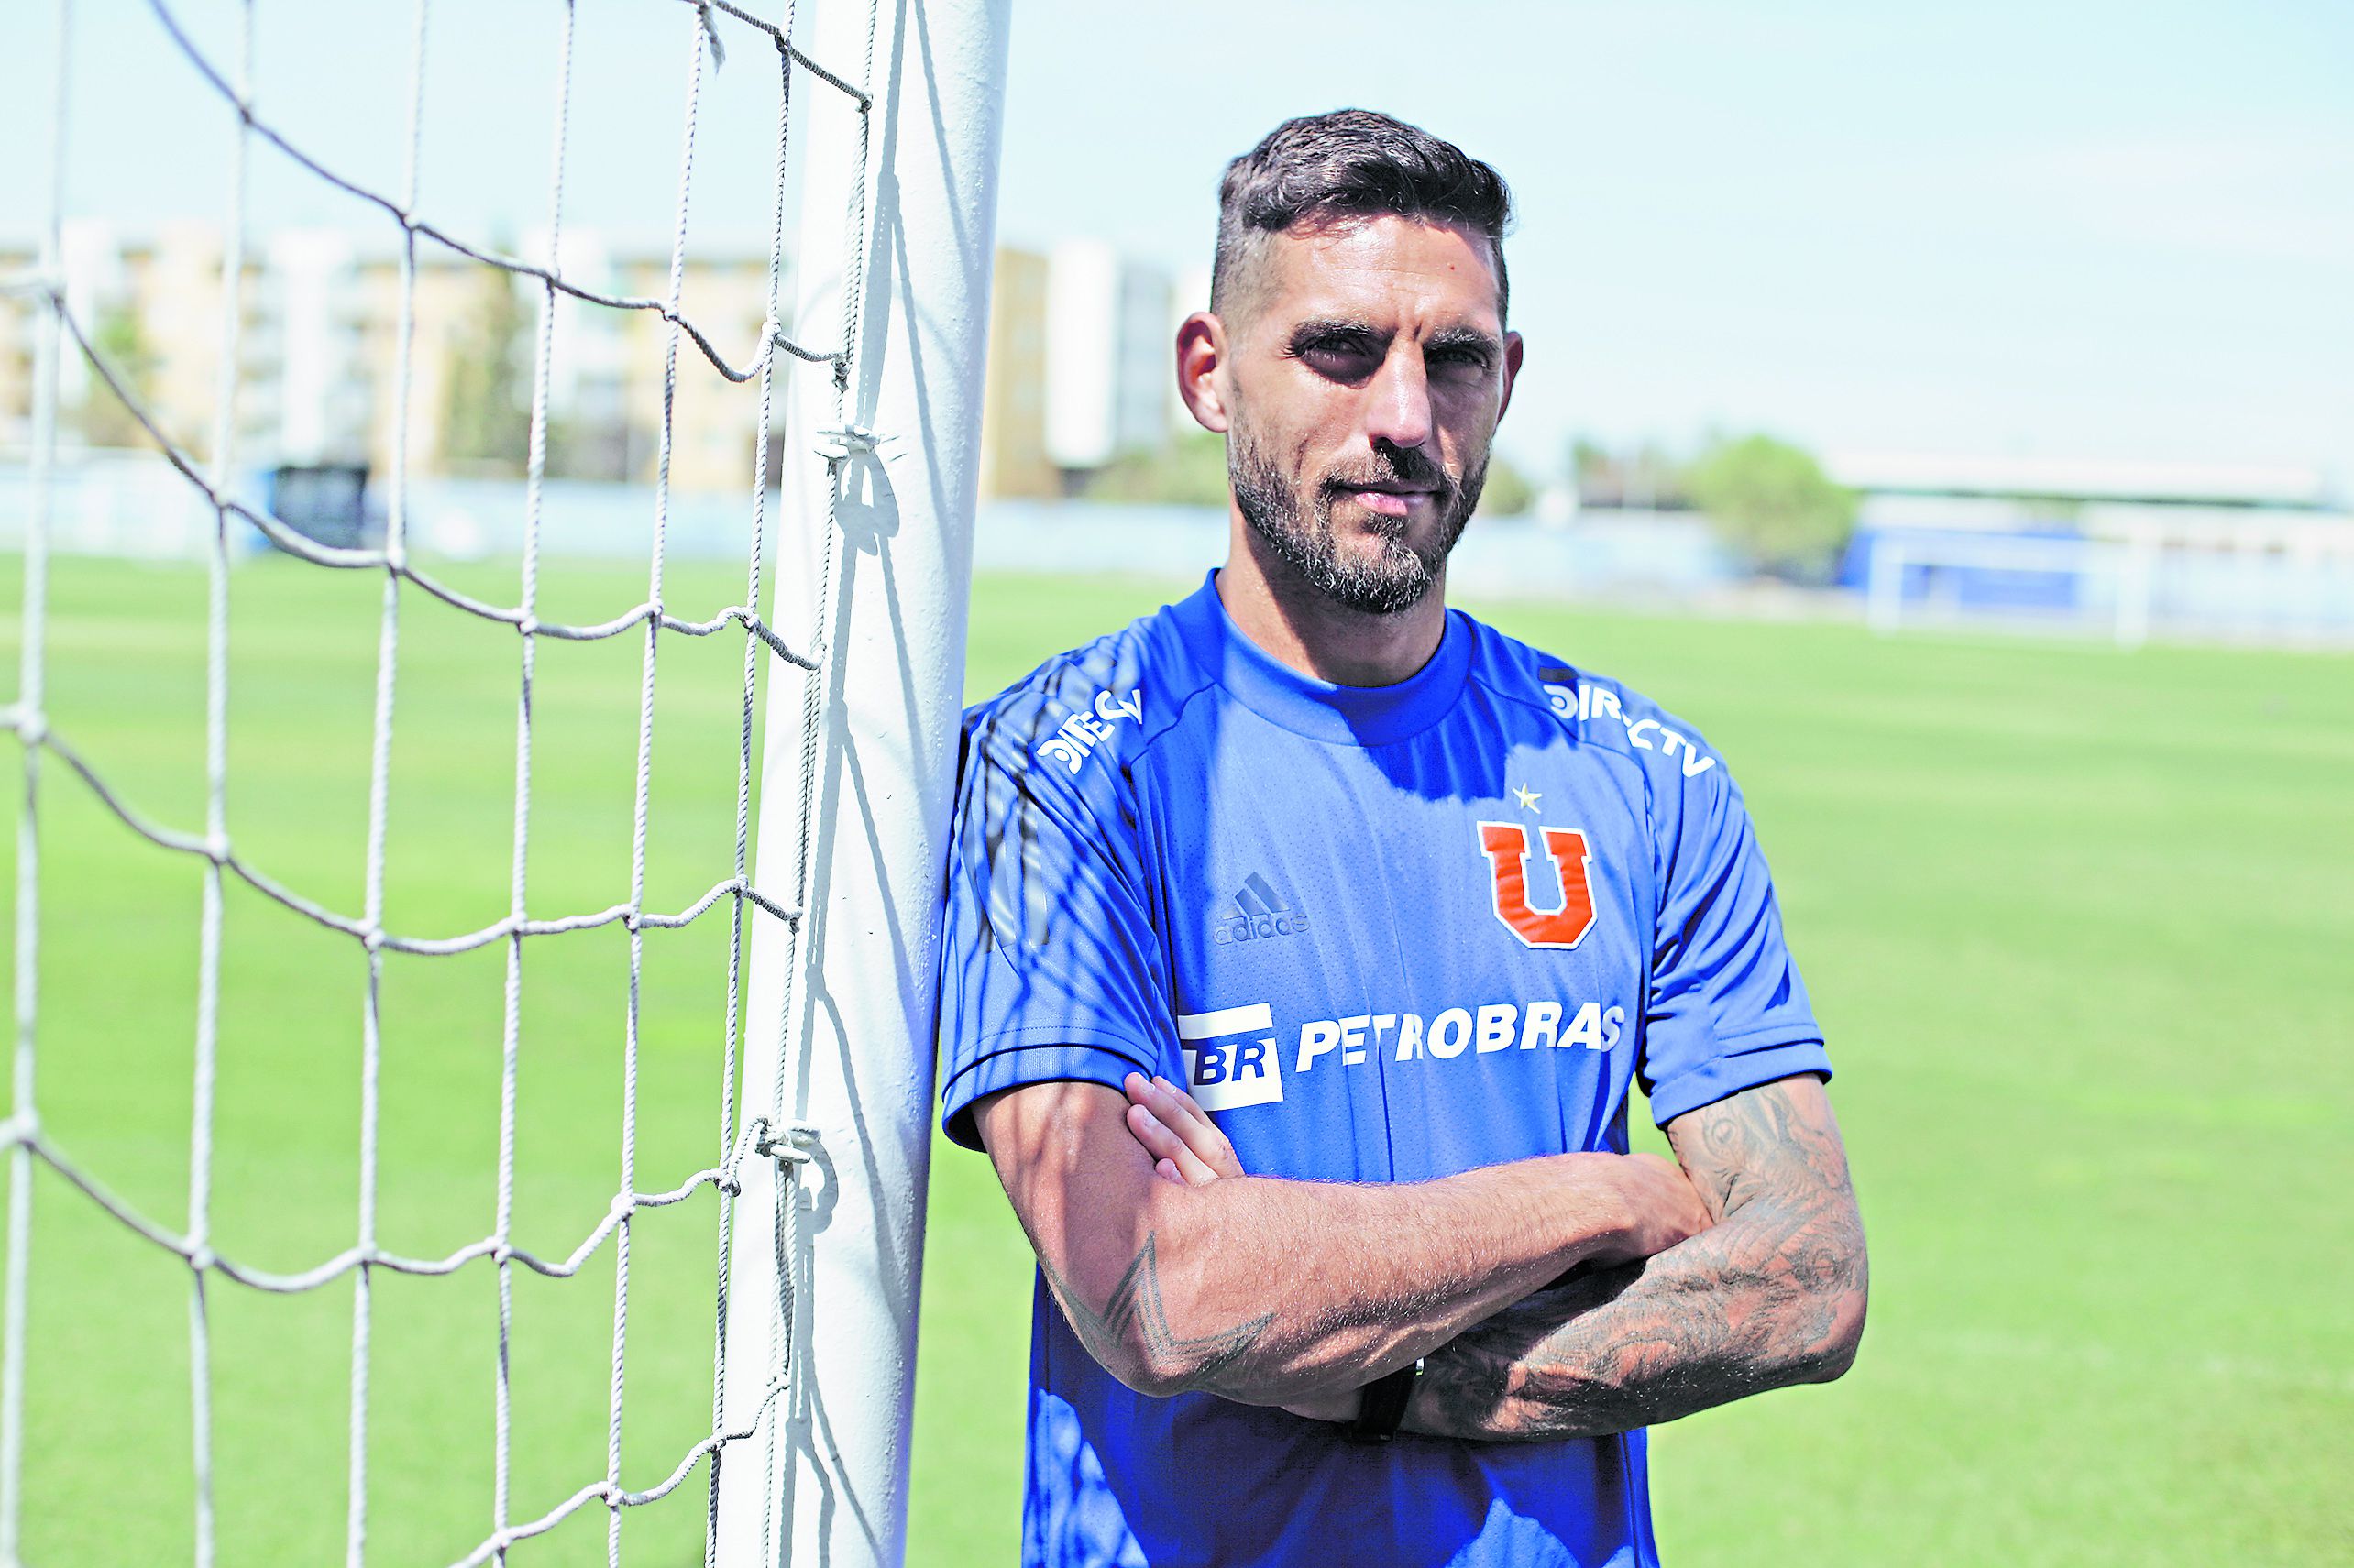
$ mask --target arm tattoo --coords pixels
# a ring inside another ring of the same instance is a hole
[[[1536,1441],[1621,1431],[1669,1420],[1768,1388],[1839,1376],[1852,1357],[1862,1322],[1867,1278],[1864,1238],[1838,1135],[1819,1096],[1796,1097],[1788,1080],[1746,1091],[1676,1121],[1669,1132],[1678,1156],[1719,1223],[1688,1241],[1644,1261],[1609,1269],[1581,1269],[1479,1325],[1430,1357],[1408,1421],[1414,1430],[1468,1438]]]
[[[1102,1312],[1092,1310],[1072,1283],[1040,1257],[1040,1267],[1075,1334],[1099,1364],[1109,1369],[1138,1359],[1148,1377],[1175,1376],[1179,1381],[1170,1392],[1201,1389],[1217,1391],[1225,1371],[1249,1353],[1276,1315],[1272,1311],[1214,1334],[1193,1338],[1178,1338],[1168,1321],[1158,1276],[1155,1234],[1149,1233],[1141,1248],[1116,1282]]]

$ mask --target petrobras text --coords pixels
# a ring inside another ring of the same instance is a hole
[[[1427,1016],[1413,1012],[1367,1014],[1304,1021],[1287,1050],[1281,1047],[1270,1007],[1264,1003],[1177,1016],[1180,1046],[1186,1055],[1187,1088],[1205,1109],[1216,1111],[1281,1102],[1286,1076],[1358,1068],[1382,1052],[1396,1063],[1440,1061],[1519,1050],[1579,1048],[1603,1053],[1617,1046],[1627,1025],[1626,1008],[1600,1003],[1541,1000],[1449,1007]]]

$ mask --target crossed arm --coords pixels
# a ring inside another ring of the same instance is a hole
[[[1279,1182],[1244,1177],[1216,1125],[1175,1089],[1131,1076],[1123,1127],[1147,1184],[1104,1190],[1080,1218],[1052,1193],[1012,1136],[1018,1123],[983,1116],[983,1133],[1058,1298],[1092,1352],[1132,1387],[1160,1394],[1194,1387],[1334,1420],[1353,1415],[1360,1385],[1419,1356],[1427,1360],[1404,1423],[1410,1431],[1492,1441],[1541,1441],[1653,1424],[1775,1387],[1837,1377],[1852,1361],[1865,1313],[1864,1245],[1835,1124],[1820,1083],[1810,1075],[1760,1086],[1676,1119],[1667,1133],[1704,1214],[1676,1212],[1675,1195],[1644,1180],[1677,1168],[1646,1157],[1556,1156],[1410,1186]],[[1187,1274],[1172,1308],[1153,1224],[1110,1281],[1104,1222],[1128,1204],[1173,1223],[1186,1239]],[[1050,1084],[997,1097],[998,1108],[1049,1090],[1070,1091],[1097,1113],[1063,1124],[1064,1159],[1101,1141],[1106,1089]]]
[[[1807,1076],[1764,1085],[1678,1118],[1667,1128],[1671,1143],[1716,1223],[1688,1240],[1632,1265],[1586,1271],[1504,1309],[1430,1356],[1407,1411],[1405,1430],[1468,1438],[1532,1441],[1612,1432],[1661,1422],[1776,1387],[1839,1377],[1852,1363],[1864,1321],[1867,1270],[1864,1236],[1835,1122],[1820,1080]]]
[[[1005,1091],[976,1102],[975,1124],[1064,1314],[1089,1352],[1123,1383],[1150,1395],[1204,1389],[1244,1403],[1292,1405],[1353,1395],[1364,1383],[1426,1354],[1572,1268],[1644,1257],[1698,1233],[1709,1217],[1674,1164],[1653,1157],[1578,1153],[1525,1160],[1420,1184],[1303,1182],[1243,1176],[1228,1147],[1216,1180],[1166,1180],[1142,1139],[1160,1124],[1114,1089],[1089,1082],[1050,1082]],[[1171,1100],[1169,1114],[1198,1117],[1197,1135],[1223,1138],[1198,1109]]]

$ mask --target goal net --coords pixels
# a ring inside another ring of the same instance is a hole
[[[1874,630],[1889,634],[1908,626],[1996,626],[2106,637],[2121,647],[2136,647],[2149,636],[2151,614],[2151,571],[2148,552],[2123,543],[2054,535],[1886,532],[1871,540],[1865,576],[1866,618]]]
[[[474,18],[416,0],[368,83],[398,82],[398,175],[379,181],[274,107],[270,30],[321,23],[242,0],[52,0],[18,80],[47,93],[41,231],[0,285],[30,347],[29,417],[0,507],[22,586],[8,729],[20,743],[12,919],[15,1019],[0,1336],[0,1564],[107,1561],[828,1563],[899,1560],[931,1091],[931,964],[961,674],[1006,0],[651,0],[538,6],[530,54],[466,62],[465,80],[551,83],[529,199],[480,222],[437,194],[425,146],[443,36]],[[156,111],[139,136],[214,143],[218,246],[202,280],[148,253],[130,270],[147,313],[108,315],[71,242],[106,197],[76,149],[146,111],[90,85],[144,50],[206,105],[200,124]],[[658,96],[677,115],[675,194],[658,264],[623,266],[578,237],[583,134]],[[77,554],[85,513],[159,507],[158,479],[203,519],[197,561],[140,567]],[[338,310],[299,309],[302,256],[266,215],[320,210],[388,259]],[[561,383],[598,352],[637,367],[613,376],[646,449],[614,458],[624,486],[578,480],[590,417]],[[738,126],[750,98],[762,119],[758,205],[730,202],[716,229],[763,235],[755,258],[704,248],[714,125]],[[383,409],[375,464],[321,464],[273,436],[324,418],[367,362]],[[202,297],[210,383],[193,419],[158,329]],[[515,312],[514,354],[428,355],[454,311]],[[97,486],[100,442],[139,451],[143,488]],[[467,118],[474,159],[512,159],[509,118]],[[634,569],[581,557],[620,530],[632,536]],[[323,373],[318,331],[351,337],[345,372]]]
[[[1920,625],[1991,626],[2105,638],[2128,649],[2153,636],[2289,645],[2343,646],[2354,629],[2354,532],[2340,515],[2177,507],[2111,525],[2106,537],[1883,532],[1869,541],[1865,573],[1868,619],[1882,632]]]

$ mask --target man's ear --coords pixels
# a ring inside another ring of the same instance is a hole
[[[1509,407],[1514,384],[1523,364],[1524,353],[1524,342],[1521,334],[1515,332],[1508,332],[1505,335],[1502,394],[1498,411],[1499,421]]]
[[[1229,427],[1230,412],[1220,387],[1226,358],[1226,331],[1218,316],[1200,311],[1188,316],[1180,325],[1176,338],[1176,363],[1179,394],[1188,411],[1205,430],[1224,434]]]

